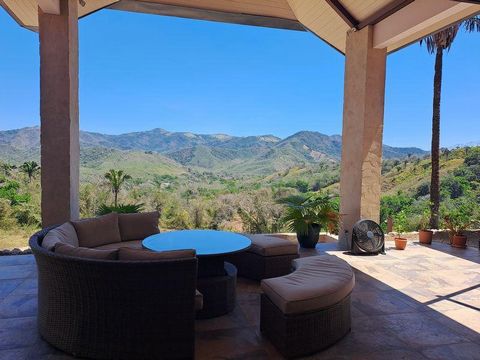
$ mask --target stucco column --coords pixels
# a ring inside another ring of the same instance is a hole
[[[347,34],[345,68],[344,100],[342,142],[342,154],[340,188],[340,211],[342,215],[342,228],[340,234],[340,248],[349,249],[351,232],[355,222],[361,219],[369,219],[379,222],[380,213],[381,173],[383,126],[386,60],[386,49],[373,49],[373,28],[369,26],[359,31],[351,31]],[[346,238],[345,229],[349,232]]]
[[[78,0],[60,0],[60,14],[56,15],[43,13],[39,7],[40,68],[40,104],[41,126],[41,153],[42,225],[47,226],[78,218],[79,214],[78,194],[79,190],[79,126],[78,103],[78,23],[77,8]]]

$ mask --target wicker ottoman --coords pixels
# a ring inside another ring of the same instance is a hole
[[[298,258],[298,245],[288,240],[266,235],[257,234],[255,235],[246,235],[251,239],[252,243],[251,247],[246,251],[230,255],[227,261],[233,264],[237,267],[239,276],[249,278],[255,280],[259,280],[286,275],[292,271],[292,260]]]
[[[294,260],[295,271],[287,276],[263,280],[261,284],[263,292],[261,299],[261,315],[260,328],[262,332],[281,353],[287,358],[309,355],[317,352],[331,345],[339,340],[349,332],[351,324],[350,309],[350,295],[355,283],[354,274],[348,263],[334,256],[328,255],[323,255]]]

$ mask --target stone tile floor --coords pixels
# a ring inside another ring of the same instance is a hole
[[[351,256],[335,250],[335,244],[319,244],[316,250],[302,251],[302,256],[311,256],[324,252],[336,255],[348,261],[356,272],[356,285],[352,297],[352,331],[342,341],[309,359],[480,359],[480,252],[476,249],[454,249],[445,244],[435,243],[431,246],[423,246],[411,242],[405,251],[398,251],[390,247],[391,243],[387,242],[387,255],[369,256]],[[33,257],[29,255],[0,257],[0,360],[47,359],[72,359],[67,355],[54,349],[39,338],[36,327],[36,271]],[[226,316],[208,320],[196,321],[196,354],[198,359],[281,359],[279,355],[259,331],[259,285],[255,282],[239,278],[237,305],[234,312]]]

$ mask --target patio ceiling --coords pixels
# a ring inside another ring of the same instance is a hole
[[[423,37],[470,16],[480,13],[480,1],[474,0],[462,1],[450,0],[272,0],[80,0],[78,10],[79,18],[104,8],[119,10],[205,20],[297,30],[307,29],[341,52],[345,52],[346,32],[351,29],[359,30],[369,25],[374,26],[374,48],[386,48],[389,53],[417,41]],[[45,12],[52,13],[58,12],[58,0],[0,0],[0,3],[20,25],[33,30],[38,28],[38,4]]]

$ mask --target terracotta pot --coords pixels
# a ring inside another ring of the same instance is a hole
[[[395,246],[397,250],[404,250],[407,244],[407,239],[405,238],[400,237],[396,237],[394,238],[395,244]]]
[[[419,242],[423,244],[431,244],[432,242],[433,235],[433,231],[429,230],[420,230],[419,233]]]
[[[460,248],[466,248],[467,237],[462,235],[455,235],[452,237],[452,241],[451,244],[453,247]]]

